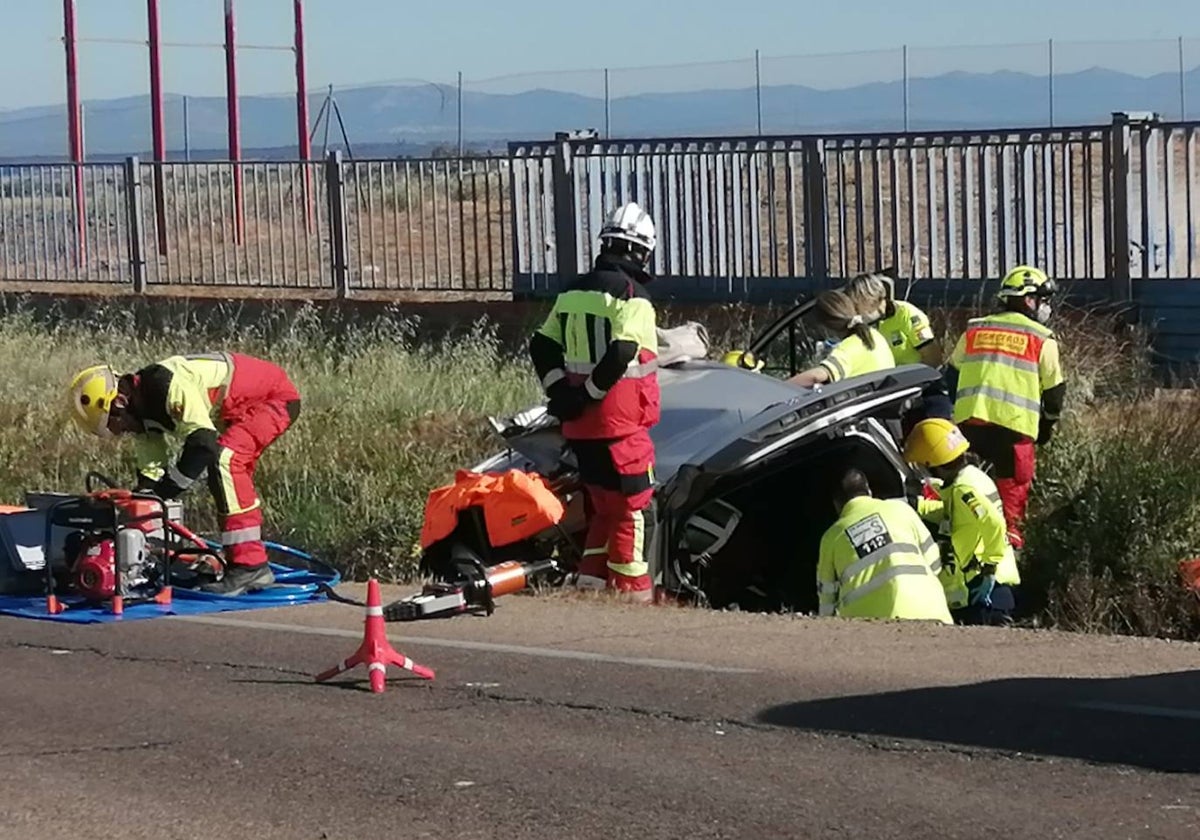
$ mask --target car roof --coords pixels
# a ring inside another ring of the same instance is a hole
[[[658,424],[649,431],[656,447],[656,480],[664,483],[684,464],[701,465],[723,453],[723,462],[787,434],[792,437],[784,445],[799,443],[803,435],[793,434],[804,418],[830,414],[837,407],[837,423],[851,422],[876,407],[889,394],[910,392],[938,378],[938,371],[924,365],[907,365],[809,389],[788,383],[783,380],[712,361],[691,361],[660,369],[661,416]]]

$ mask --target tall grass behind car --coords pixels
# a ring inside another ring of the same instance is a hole
[[[485,416],[515,411],[538,400],[537,382],[521,357],[503,349],[493,329],[481,322],[439,339],[420,340],[418,322],[395,312],[368,319],[323,320],[313,309],[272,310],[248,323],[230,308],[227,319],[182,314],[171,324],[113,304],[93,311],[84,319],[35,316],[21,309],[0,315],[0,364],[8,373],[0,381],[0,503],[19,503],[25,490],[82,491],[87,470],[96,469],[129,484],[133,474],[132,447],[127,440],[116,446],[79,434],[65,412],[65,389],[73,372],[97,360],[107,360],[125,371],[172,354],[225,349],[260,355],[282,364],[302,391],[300,420],[262,456],[256,475],[269,538],[315,551],[353,577],[376,576],[386,580],[404,580],[415,571],[416,549],[427,493],[492,448]],[[190,522],[209,531],[216,525],[209,493],[200,485],[184,498]]]
[[[399,310],[385,309],[366,317],[360,312],[258,305],[252,318],[233,302],[214,312],[156,300],[140,307],[116,301],[92,305],[84,316],[11,303],[0,314],[0,429],[0,503],[19,503],[25,489],[82,490],[85,472],[94,468],[128,481],[133,470],[129,443],[112,447],[77,433],[64,412],[64,390],[72,372],[101,358],[127,369],[173,353],[228,349],[261,355],[285,366],[303,392],[300,421],[263,456],[258,476],[270,537],[318,552],[352,577],[404,581],[414,574],[422,515],[427,492],[497,449],[485,419],[488,414],[509,414],[540,402],[540,392],[519,340],[502,340],[496,326],[482,320],[436,335]],[[1200,600],[1180,586],[1177,563],[1200,555],[1200,408],[1190,391],[1159,392],[1152,377],[1146,336],[1114,316],[1067,310],[1056,323],[1069,380],[1068,408],[1051,444],[1040,449],[1022,570],[1037,622],[1067,629],[1148,634],[1200,639]],[[779,313],[734,306],[712,308],[713,357],[758,331],[742,326],[752,315],[757,329]],[[216,525],[208,493],[199,487],[185,498],[191,522],[207,530]],[[949,354],[967,313],[930,311]],[[676,315],[662,306],[659,321],[665,327],[699,315],[694,309]]]

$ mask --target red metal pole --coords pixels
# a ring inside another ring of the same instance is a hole
[[[82,267],[86,260],[86,213],[82,165],[83,161],[83,149],[78,86],[77,60],[76,19],[75,0],[63,0],[64,32],[64,41],[66,53],[66,67],[68,142],[70,156],[74,171],[74,187],[77,245],[76,257],[78,266]]]
[[[304,28],[304,0],[294,0],[294,44],[297,99],[297,114],[298,150],[300,159],[307,163],[311,157],[306,76],[306,66]],[[303,168],[303,195],[308,231],[313,229],[313,209],[311,201],[311,171],[306,164]]]
[[[234,0],[225,0],[225,35],[229,156],[233,169],[235,242],[240,245],[244,239],[244,216],[242,171],[240,165],[240,122],[238,106],[236,71],[236,48],[234,10]]]
[[[165,256],[167,252],[167,237],[163,164],[165,160],[165,138],[161,70],[161,40],[159,16],[159,0],[147,0],[150,86],[154,172],[153,184],[155,201],[157,236],[159,253]]]

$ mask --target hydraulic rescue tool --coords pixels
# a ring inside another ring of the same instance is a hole
[[[411,621],[452,616],[467,612],[483,611],[490,616],[495,610],[494,598],[523,590],[536,575],[559,570],[556,560],[549,558],[529,562],[507,561],[490,567],[483,566],[476,556],[474,563],[460,566],[462,573],[461,579],[449,582],[437,582],[426,584],[421,593],[398,600],[384,607],[383,615],[386,621]]]

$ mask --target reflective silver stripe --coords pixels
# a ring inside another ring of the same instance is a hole
[[[926,554],[931,551],[936,549],[936,542],[930,538],[923,541],[920,547],[920,551],[922,554]]]
[[[930,567],[931,571],[936,575],[942,570],[942,560],[938,559],[931,562]]]
[[[226,366],[226,373],[224,379],[217,387],[217,398],[214,404],[214,408],[219,408],[224,402],[234,374],[234,363],[230,353],[224,351],[212,353],[190,354],[184,358],[191,360],[202,360],[223,362]]]
[[[597,386],[595,384],[591,378],[588,378],[585,383],[585,388],[588,394],[594,399],[598,400],[603,398],[607,392],[602,390]]]
[[[998,509],[1003,510],[1003,502],[1001,497],[997,494],[987,493],[986,498],[992,502]]]
[[[835,605],[832,603],[821,603],[819,606],[819,617],[832,617],[835,613]]]
[[[962,389],[957,392],[956,399],[962,399],[977,396],[986,396],[1035,413],[1040,412],[1040,403],[1002,390],[988,385],[979,385]]]
[[[176,465],[172,464],[166,471],[166,477],[172,481],[175,485],[181,489],[187,489],[194,483],[196,479],[186,476],[178,469]]]
[[[566,378],[566,372],[561,368],[555,368],[548,372],[542,380],[542,384],[543,390],[547,390],[556,383]]]
[[[833,583],[821,583],[819,587],[819,591],[821,595],[828,595],[826,594],[836,595],[839,589],[839,584],[835,582]]]
[[[906,554],[915,555],[919,552],[915,545],[904,543],[891,543],[871,552],[846,568],[840,576],[843,580],[851,578],[897,554]]]
[[[623,378],[644,378],[656,372],[658,368],[657,360],[651,360],[644,363],[629,363],[623,374]],[[596,367],[597,363],[578,361],[569,361],[565,363],[567,373],[581,375],[590,375]]]
[[[844,378],[846,374],[845,370],[841,363],[836,358],[828,357],[819,364],[832,368],[837,378]]]
[[[223,531],[221,535],[221,544],[227,546],[236,545],[251,542],[255,542],[261,540],[261,527],[256,526],[228,531]]]
[[[608,342],[608,319],[602,316],[597,316],[592,319],[592,326],[594,346],[597,356],[596,361],[598,362],[603,356],[607,350]]]
[[[1019,358],[999,353],[990,352],[986,353],[972,353],[965,358],[964,363],[981,362],[989,362],[1030,373],[1039,373],[1039,366],[1037,362]]]
[[[905,564],[896,566],[874,577],[865,584],[845,594],[840,601],[840,606],[845,606],[866,596],[893,580],[904,575],[914,575],[927,576],[931,574],[930,567],[924,564],[918,565]]]

